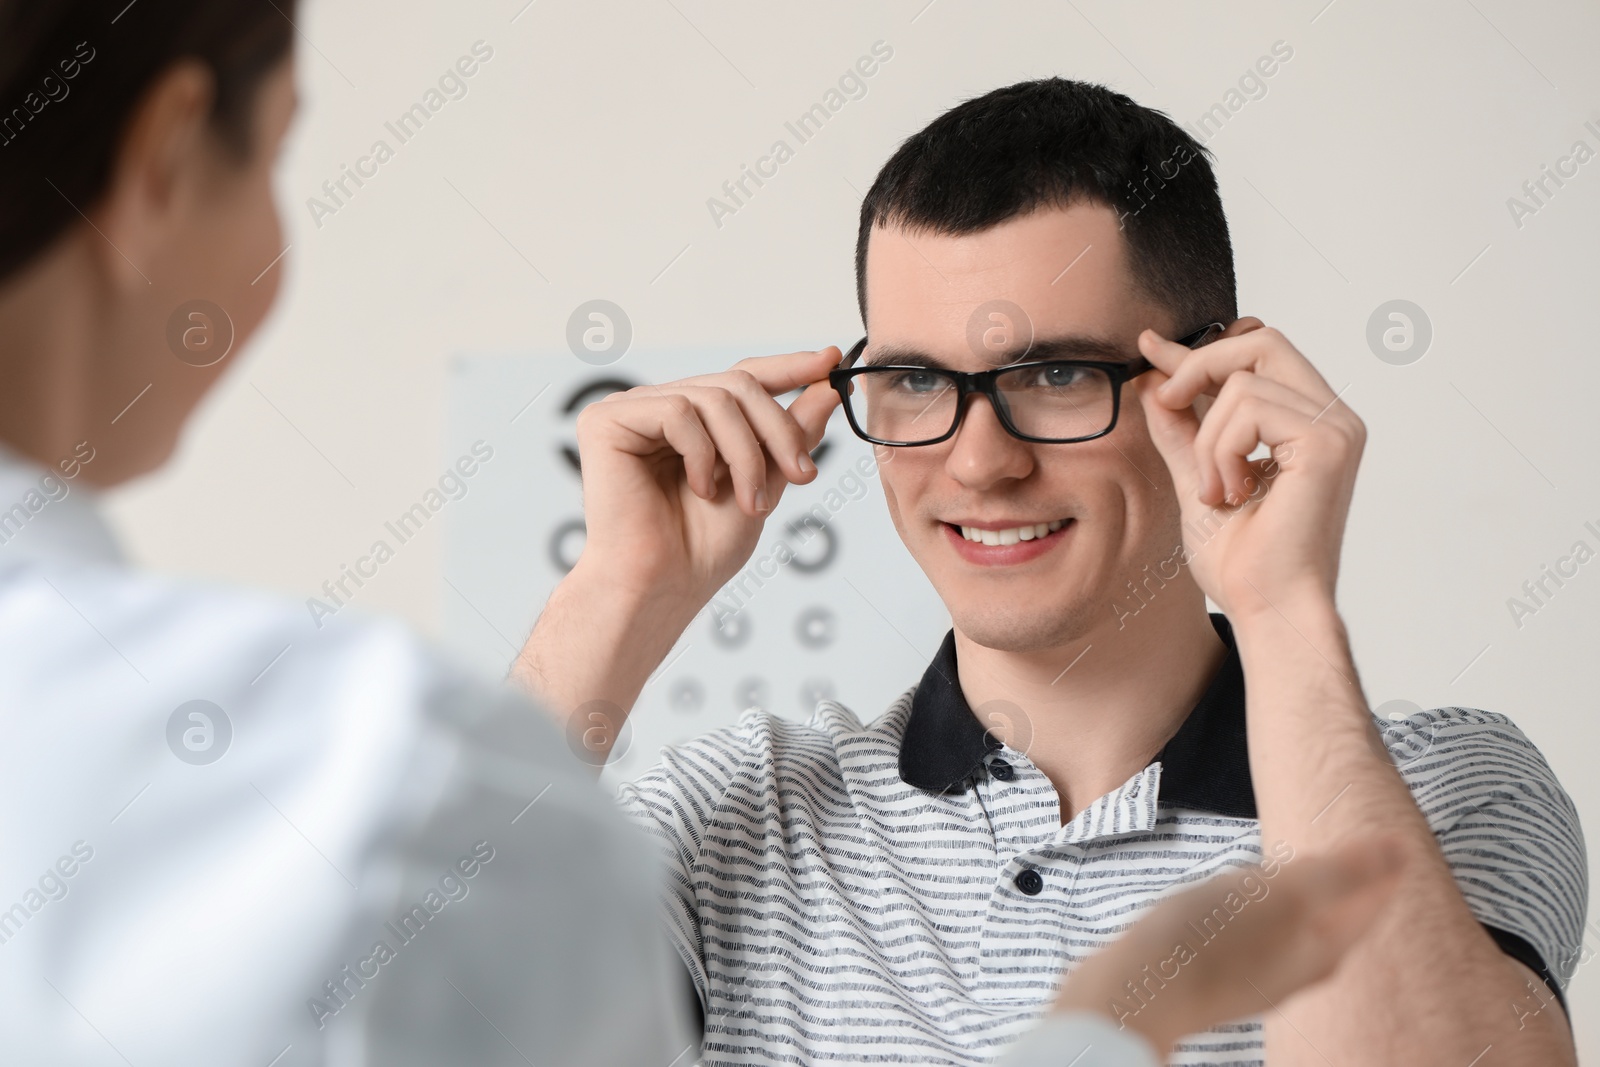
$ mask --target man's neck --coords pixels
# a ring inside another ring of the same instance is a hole
[[[1142,770],[1174,735],[1201,698],[1228,652],[1212,623],[1197,589],[1194,597],[1147,604],[1136,618],[1108,619],[1106,624],[1056,647],[1023,653],[984,648],[955,629],[959,683],[968,703],[985,723],[985,707],[996,700],[1020,707],[1026,718],[1027,756],[1057,787],[1063,826],[1090,804]]]

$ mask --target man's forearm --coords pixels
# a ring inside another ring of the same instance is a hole
[[[649,677],[693,619],[699,605],[618,576],[593,573],[580,562],[555,589],[510,671],[510,680],[533,696],[564,728],[575,710],[599,700],[616,709],[617,722],[609,723],[609,737],[613,741]],[[610,740],[594,753],[603,759],[610,749]],[[588,735],[599,738],[607,732],[602,730]]]
[[[1310,596],[1234,622],[1245,680],[1250,761],[1264,845],[1284,840],[1298,851],[1323,852],[1347,839],[1383,832],[1398,833],[1406,843],[1408,865],[1391,907],[1341,971],[1327,982],[1266,1011],[1268,1060],[1276,1065],[1396,1063],[1466,1065],[1492,1047],[1480,1065],[1575,1063],[1565,1022],[1554,1007],[1523,1025],[1513,1006],[1526,1000],[1525,972],[1498,948],[1470,911],[1430,828],[1374,727],[1350,654],[1345,628],[1333,605]]]

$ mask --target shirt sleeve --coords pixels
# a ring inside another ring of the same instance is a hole
[[[755,735],[760,729],[749,711],[736,725],[717,730],[683,744],[664,747],[661,762],[639,777],[619,785],[617,797],[623,811],[657,843],[666,881],[659,906],[671,941],[689,972],[703,1011],[708,998],[707,970],[693,875],[705,834],[731,783],[759,747]]]
[[[1379,722],[1390,752],[1433,831],[1469,908],[1503,949],[1538,972],[1565,1009],[1564,993],[1581,953],[1588,895],[1586,850],[1576,808],[1539,750],[1507,716],[1474,708],[1450,707],[1421,712],[1394,722]]]
[[[419,750],[407,791],[422,817],[397,827],[394,843],[379,842],[363,869],[363,879],[386,886],[385,905],[363,923],[367,944],[352,946],[354,979],[376,974],[362,991],[362,1055],[332,1062],[391,1065],[556,1063],[576,1067],[692,1063],[696,1040],[681,994],[681,970],[655,916],[661,888],[650,843],[572,758],[549,716],[508,689],[457,678],[437,687],[426,708],[432,736]]]
[[[1150,1043],[1130,1030],[1120,1028],[1103,1016],[1084,1012],[1049,1014],[1007,1049],[994,1063],[992,1067],[1158,1067],[1158,1061]]]

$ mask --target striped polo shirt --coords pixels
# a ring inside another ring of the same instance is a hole
[[[1228,619],[1210,613],[1228,655],[1175,735],[1147,766],[1062,825],[1057,790],[1026,755],[1027,740],[984,728],[959,687],[953,630],[920,680],[871,723],[829,699],[803,724],[751,707],[733,725],[663,750],[660,764],[618,789],[623,808],[660,841],[669,872],[664,919],[692,978],[704,1016],[703,1064],[985,1064],[1046,1011],[1066,971],[1127,928],[1159,898],[1226,870],[1261,863],[1263,855],[1248,759],[1243,670]],[[1375,723],[1438,840],[1469,906],[1502,948],[1540,974],[1558,999],[1577,964],[1588,894],[1585,852],[1576,810],[1537,748],[1502,714],[1450,706]],[[1172,1064],[1259,1065],[1264,1061],[1260,1015],[1224,1024],[1179,1042]]]

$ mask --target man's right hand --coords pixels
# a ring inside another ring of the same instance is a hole
[[[825,378],[842,357],[837,346],[823,350],[744,359],[729,370],[615,393],[582,409],[577,421],[586,543],[574,568],[557,586],[512,668],[511,677],[563,724],[575,752],[597,769],[605,763],[643,686],[695,616],[752,555],[764,524],[789,484],[809,483],[817,472],[808,455],[820,441],[838,397]],[[775,398],[802,386],[802,394],[786,408]]]
[[[764,523],[789,483],[804,484],[815,478],[816,468],[808,455],[820,441],[838,397],[825,378],[842,357],[837,346],[821,350],[743,359],[730,370],[617,392],[583,409],[576,424],[582,471],[586,543],[577,566],[635,586],[667,593],[698,611],[753,553]],[[807,388],[787,409],[775,398],[803,385]]]

